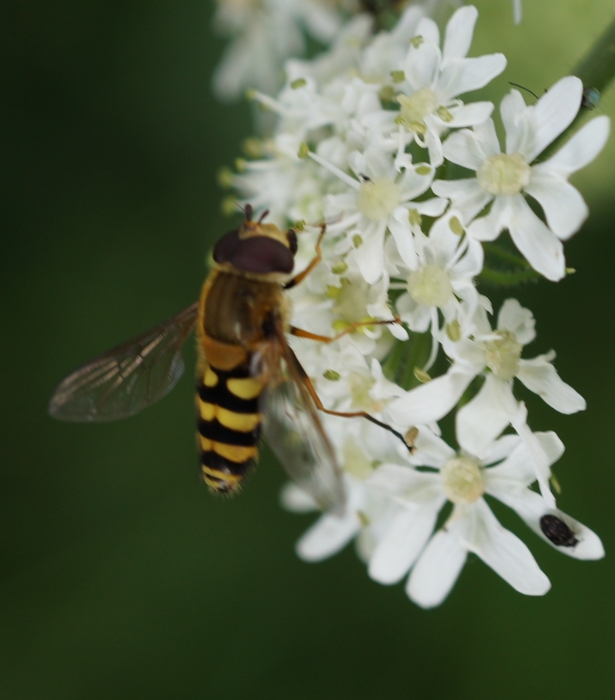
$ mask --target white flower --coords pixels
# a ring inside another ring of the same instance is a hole
[[[455,342],[443,336],[442,342],[444,350],[454,361],[447,373],[411,390],[402,398],[392,401],[387,412],[396,424],[409,426],[439,420],[455,406],[471,382],[483,372],[485,380],[477,395],[457,412],[456,421],[460,444],[462,448],[482,458],[497,436],[510,424],[524,437],[528,438],[527,445],[534,459],[538,478],[543,495],[550,503],[554,503],[549,490],[547,465],[543,453],[532,439],[526,420],[527,412],[524,406],[513,397],[513,381],[515,377],[552,407],[562,413],[569,414],[586,409],[585,401],[573,388],[563,382],[551,363],[555,353],[550,353],[528,360],[521,358],[523,347],[535,338],[534,319],[530,311],[522,307],[516,299],[509,299],[503,305],[498,316],[497,328],[494,332],[479,308],[477,317],[479,327],[473,338],[462,339]]]
[[[400,113],[396,120],[420,146],[428,148],[431,163],[436,167],[443,162],[441,135],[453,128],[465,127],[480,124],[489,117],[493,109],[493,104],[489,102],[475,102],[465,106],[457,97],[460,95],[483,87],[503,71],[506,65],[504,54],[485,55],[478,58],[467,58],[478,13],[474,6],[465,6],[456,11],[447,25],[443,49],[439,48],[440,38],[438,27],[432,19],[426,18],[419,23],[415,36],[407,55],[393,74],[396,88],[402,91],[397,98],[401,106]]]
[[[377,543],[395,515],[400,509],[386,494],[366,486],[366,481],[373,473],[375,455],[385,459],[393,459],[397,453],[397,441],[386,435],[383,440],[382,430],[360,419],[343,419],[326,416],[329,426],[343,420],[348,428],[345,437],[340,439],[341,432],[329,431],[336,443],[344,471],[344,478],[347,494],[347,501],[344,514],[340,516],[329,513],[322,514],[297,543],[296,552],[304,561],[316,562],[334,555],[355,538],[359,556],[366,562],[371,556]],[[312,499],[294,484],[287,484],[282,491],[281,498],[282,504],[286,509],[299,513],[305,513],[318,510]]]
[[[457,212],[450,210],[433,224],[428,236],[422,235],[421,230],[413,230],[416,249],[417,267],[408,270],[404,287],[407,291],[397,300],[397,311],[413,332],[424,333],[431,327],[434,340],[439,336],[439,310],[443,316],[444,326],[459,339],[468,335],[473,329],[472,322],[480,299],[473,279],[482,271],[483,253],[480,243],[463,236],[464,230]],[[403,265],[398,265],[399,271],[404,272]]]
[[[404,509],[396,513],[376,546],[369,563],[370,576],[381,583],[390,584],[399,580],[412,568],[406,590],[411,599],[423,607],[432,607],[441,603],[450,591],[462,569],[469,552],[474,553],[519,592],[529,595],[542,595],[550,589],[550,583],[523,542],[499,524],[483,497],[485,493],[503,501],[519,514],[531,528],[555,546],[540,530],[541,517],[551,512],[541,496],[529,488],[535,477],[530,456],[524,443],[517,436],[507,435],[494,442],[482,460],[466,453],[458,454],[437,437],[421,435],[417,442],[421,453],[421,439],[427,438],[428,443],[421,464],[439,471],[421,471],[393,463],[380,465],[366,484],[389,494]],[[554,511],[574,528],[575,545],[556,548],[578,558],[600,558],[604,553],[597,535],[559,511]],[[564,447],[554,433],[539,433],[535,435],[552,464],[561,456]],[[443,527],[432,536],[438,513],[447,501],[453,502],[453,511]]]
[[[410,211],[435,217],[441,214],[446,206],[446,200],[434,198],[419,202],[413,201],[429,189],[434,175],[434,169],[426,163],[413,165],[409,158],[404,158],[403,165],[397,165],[393,156],[375,148],[362,153],[355,151],[349,155],[349,164],[358,177],[353,178],[333,166],[316,154],[310,154],[312,158],[333,172],[352,188],[349,193],[328,196],[325,205],[326,215],[332,219],[341,217],[340,224],[335,228],[345,230],[349,245],[355,248],[357,262],[362,275],[369,284],[377,283],[384,271],[384,243],[386,230],[391,230],[401,256],[409,267],[416,267]]]
[[[238,162],[239,173],[230,175],[230,184],[242,195],[235,200],[242,205],[251,204],[255,211],[269,210],[267,221],[286,228],[289,221],[318,221],[323,219],[323,201],[325,194],[335,183],[328,182],[319,176],[319,167],[309,160],[298,158],[297,153],[299,142],[290,136],[283,134],[259,147],[271,157],[254,160],[242,160]],[[313,245],[309,254],[313,256]]]
[[[481,241],[495,240],[503,229],[508,229],[515,244],[535,270],[551,280],[557,281],[565,275],[565,262],[562,243],[578,230],[588,213],[587,206],[578,191],[567,182],[568,177],[594,159],[603,147],[608,137],[610,122],[606,116],[598,117],[587,124],[568,141],[558,152],[546,161],[532,165],[545,148],[569,126],[579,111],[583,89],[582,81],[575,77],[567,77],[560,80],[532,106],[526,106],[519,91],[513,90],[502,100],[501,113],[506,131],[506,154],[501,152],[494,126],[490,119],[482,125],[452,134],[444,144],[444,158],[476,172],[476,178],[433,182],[433,189],[436,194],[450,198],[456,208],[461,210],[469,235]],[[522,194],[532,196],[543,208],[546,224],[532,211]],[[475,218],[489,202],[493,202],[490,212],[481,218]]]
[[[341,17],[334,2],[314,0],[219,0],[214,22],[217,32],[233,38],[213,76],[214,91],[222,99],[229,100],[238,97],[245,88],[255,88],[272,95],[280,86],[283,76],[283,63],[286,58],[303,53],[304,47],[303,28],[321,42],[329,42],[341,27]]]

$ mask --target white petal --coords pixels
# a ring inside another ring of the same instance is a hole
[[[497,439],[485,455],[484,460],[485,464],[494,464],[509,457],[514,451],[522,443],[518,435],[512,434],[506,434]]]
[[[424,333],[429,329],[432,317],[431,311],[428,307],[416,303],[409,294],[405,293],[398,300],[396,306],[398,312],[402,320],[407,323],[411,330],[417,333]]]
[[[517,377],[526,387],[543,398],[546,403],[559,412],[565,414],[570,414],[586,409],[586,402],[582,396],[560,378],[553,365],[545,359],[544,355],[528,360],[520,360],[520,367]]]
[[[418,261],[411,227],[409,221],[409,211],[404,207],[397,207],[389,221],[389,228],[394,239],[399,253],[403,261],[410,270],[415,270],[418,265]]]
[[[534,316],[530,310],[521,306],[517,299],[507,299],[502,306],[498,315],[497,330],[504,329],[514,332],[517,341],[525,345],[531,342],[536,337]]]
[[[441,197],[446,197],[452,200],[454,206],[459,212],[465,224],[472,220],[494,197],[482,189],[475,178],[449,181],[441,180],[437,180],[433,182],[432,187],[433,192]]]
[[[419,90],[426,87],[432,89],[438,75],[441,59],[440,49],[434,44],[425,40],[416,50],[410,52],[408,60],[404,63],[404,71],[406,78],[415,90]]]
[[[453,409],[476,374],[469,372],[452,370],[445,374],[415,388],[409,391],[404,397],[395,400],[387,407],[387,412],[395,423],[402,425],[420,425],[439,420]]]
[[[512,393],[511,382],[499,379],[492,374],[488,374],[483,385],[477,395],[457,412],[456,419],[456,434],[459,445],[468,453],[482,459],[486,454],[494,441],[511,421],[511,400],[516,408]]]
[[[454,585],[462,569],[467,557],[467,551],[460,541],[459,535],[454,526],[450,525],[445,529],[438,531],[430,541],[411,572],[406,589],[408,596],[416,603],[424,608],[434,607],[442,603]]]
[[[419,22],[414,36],[421,36],[426,40],[438,46],[440,45],[440,34],[437,23],[430,18],[424,17]]]
[[[448,204],[446,199],[436,197],[417,202],[412,202],[407,205],[409,209],[416,208],[418,212],[426,216],[437,217],[441,215],[445,210]]]
[[[524,402],[519,402],[519,409],[516,415],[511,418],[511,423],[513,427],[522,439],[528,450],[534,463],[537,478],[541,493],[549,507],[555,507],[555,499],[551,491],[549,479],[551,475],[550,468],[551,463],[541,441],[536,434],[533,433],[527,424],[527,409]]]
[[[457,59],[447,63],[443,68],[436,93],[444,103],[459,95],[482,88],[497,76],[502,73],[506,66],[506,57],[502,54],[498,53],[469,59]]]
[[[423,504],[432,503],[440,497],[442,493],[440,476],[436,473],[419,471],[409,466],[385,463],[378,467],[366,482],[368,486],[385,492],[392,496],[405,505],[411,503]]]
[[[606,143],[610,130],[610,121],[608,117],[603,115],[592,120],[585,125],[564,144],[553,157],[534,167],[540,171],[555,171],[563,177],[567,177],[592,161],[600,152]]]
[[[515,24],[519,24],[522,19],[522,4],[521,0],[513,0],[513,18]]]
[[[467,509],[471,524],[468,530],[467,549],[477,554],[480,558],[517,591],[526,595],[544,595],[551,588],[549,580],[539,567],[526,545],[518,538],[499,523],[483,499],[481,499]]]
[[[494,201],[490,211],[487,214],[476,219],[469,225],[467,231],[469,236],[478,241],[494,241],[504,229],[508,227],[509,222],[512,215],[512,209],[510,205],[512,198],[504,196],[497,196]]]
[[[565,277],[565,260],[562,243],[550,229],[536,216],[527,203],[520,195],[508,198],[515,201],[514,210],[509,221],[509,231],[516,246],[535,270],[551,281],[557,281]]]
[[[436,118],[432,115],[428,115],[425,121],[428,128],[424,138],[424,140],[428,150],[430,164],[435,168],[439,167],[444,162],[443,147],[440,138],[440,129]],[[434,128],[433,123],[437,124]],[[419,143],[418,138],[416,143]]]
[[[444,155],[446,159],[463,167],[476,171],[481,165],[484,160],[484,154],[478,146],[477,141],[472,130],[464,129],[450,135],[444,143],[443,148]]]
[[[492,102],[476,102],[449,109],[454,119],[448,124],[452,128],[457,128],[468,127],[480,124],[491,116],[494,106]]]
[[[595,560],[604,557],[604,548],[600,539],[595,532],[557,508],[549,508],[540,494],[527,489],[517,492],[506,492],[497,496],[501,501],[517,512],[530,528],[552,547],[562,553],[580,560]],[[573,546],[556,545],[547,538],[540,527],[540,518],[547,514],[554,514],[569,526],[578,542]]]
[[[356,251],[356,258],[360,271],[368,284],[375,284],[381,277],[384,270],[384,253],[383,251],[386,222],[378,222],[377,226],[370,227],[371,230],[362,233],[363,241]]]
[[[497,466],[491,467],[485,471],[485,477],[487,488],[487,492],[499,499],[501,491],[509,489],[513,483],[524,488],[536,480],[536,473],[533,461],[526,444],[521,441],[518,435],[506,435],[498,441],[517,441],[515,447],[507,458]],[[534,433],[546,457],[549,466],[560,458],[565,448],[558,436],[553,431]],[[492,457],[491,452],[485,460],[487,463],[491,461]]]
[[[428,427],[423,427],[419,432],[418,437],[415,442],[417,450],[414,456],[414,462],[419,465],[439,468],[448,460],[456,456],[456,451],[451,448],[442,438],[434,434]],[[439,488],[442,488],[440,478],[437,474]]]
[[[312,497],[292,482],[288,482],[283,487],[280,493],[280,503],[283,508],[291,512],[300,513],[312,512],[318,510],[318,506]]]
[[[570,125],[577,114],[581,103],[583,88],[582,80],[574,76],[566,76],[559,81],[546,92],[530,110],[530,131],[531,139],[523,153],[529,164],[558,136]]]
[[[443,55],[446,59],[455,58],[462,58],[466,56],[470,48],[472,40],[474,29],[478,16],[478,12],[476,8],[472,6],[466,6],[459,9],[453,14],[448,23],[446,29],[443,50]]]
[[[503,98],[500,107],[500,111],[506,134],[506,152],[509,154],[519,152],[525,131],[525,125],[523,121],[522,116],[526,108],[523,98],[518,90],[513,89]]]
[[[444,496],[440,501],[404,510],[396,516],[377,546],[369,563],[368,573],[372,579],[384,584],[396,583],[405,575],[414,563],[433,531],[439,510],[444,503]]]
[[[296,545],[296,553],[302,559],[310,562],[322,560],[338,552],[356,535],[360,528],[360,522],[355,512],[349,512],[342,518],[330,515],[323,515],[299,540]]]
[[[565,240],[577,232],[588,215],[589,210],[583,198],[577,189],[560,177],[546,174],[533,173],[531,180],[524,191],[538,201],[543,208],[548,226],[559,238]]]

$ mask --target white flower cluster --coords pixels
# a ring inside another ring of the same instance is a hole
[[[399,316],[403,324],[364,326],[328,345],[295,338],[292,343],[326,407],[341,411],[365,410],[404,434],[417,436],[412,454],[391,434],[365,420],[322,416],[343,465],[349,497],[345,516],[324,514],[298,543],[298,554],[306,560],[323,559],[354,539],[373,579],[389,585],[409,574],[406,591],[412,600],[425,607],[437,606],[451,590],[470,551],[474,552],[520,593],[544,595],[551,585],[523,541],[499,524],[484,496],[495,498],[512,508],[544,541],[566,554],[583,560],[603,557],[602,543],[593,532],[558,509],[551,488],[551,466],[565,450],[555,433],[531,431],[526,405],[515,396],[515,379],[565,415],[585,409],[585,400],[559,377],[553,365],[554,352],[528,359],[521,354],[535,336],[533,315],[513,298],[504,302],[493,322],[491,301],[477,290],[476,281],[484,266],[484,241],[495,241],[505,228],[531,268],[551,280],[560,280],[566,272],[562,243],[580,228],[588,208],[567,177],[593,159],[604,145],[610,128],[607,117],[594,118],[552,155],[542,160],[539,156],[571,124],[581,105],[583,86],[577,77],[564,77],[529,107],[516,89],[503,99],[500,110],[506,133],[506,147],[502,152],[491,117],[494,107],[490,102],[463,103],[462,96],[485,85],[502,72],[507,62],[502,54],[468,58],[478,12],[466,5],[453,13],[442,40],[436,23],[420,7],[409,8],[392,31],[372,35],[369,18],[358,16],[345,26],[328,52],[311,62],[289,61],[287,82],[277,99],[258,94],[256,99],[279,116],[274,137],[260,146],[266,157],[246,162],[232,181],[244,201],[270,210],[270,218],[281,226],[298,221],[327,221],[323,263],[292,291],[294,325],[329,337],[356,323]],[[318,230],[301,232],[297,270],[311,259]],[[286,488],[283,503],[295,510],[307,510],[314,504],[295,487]],[[438,422],[456,408],[454,449],[442,439]],[[457,164],[473,176],[449,179]],[[544,218],[537,215],[527,196],[541,207]]]
[[[233,100],[240,96],[245,89],[258,89],[267,94],[274,94],[283,82],[283,62],[290,57],[303,55],[305,50],[305,33],[321,44],[328,45],[339,30],[345,18],[360,11],[362,3],[352,0],[217,0],[213,24],[217,33],[232,39],[213,75],[213,90],[221,100]],[[460,4],[460,0],[415,0],[415,4],[420,4],[430,16]],[[521,0],[513,0],[514,23],[520,23],[522,14]]]

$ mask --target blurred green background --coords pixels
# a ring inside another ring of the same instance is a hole
[[[3,100],[0,135],[3,211],[0,291],[3,332],[0,467],[0,693],[2,700],[277,698],[606,698],[615,695],[614,498],[615,413],[613,184],[615,173],[613,145],[576,180],[593,210],[589,223],[566,247],[568,263],[579,272],[556,286],[546,282],[523,288],[516,295],[535,312],[539,336],[526,356],[556,348],[559,373],[589,400],[586,413],[561,417],[535,397],[528,398],[533,429],[555,429],[568,447],[555,469],[564,488],[559,505],[602,535],[608,558],[587,564],[564,557],[542,543],[504,508],[496,514],[527,542],[554,585],[545,598],[519,596],[477,559],[467,565],[450,598],[438,610],[422,611],[407,600],[401,585],[386,588],[369,580],[351,548],[328,562],[308,566],[294,557],[292,544],[313,519],[284,513],[277,504],[283,475],[268,453],[242,496],[230,501],[212,498],[197,478],[191,372],[194,352],[188,349],[188,376],[166,400],[130,421],[96,426],[61,424],[46,417],[46,402],[59,379],[86,359],[187,306],[199,295],[208,248],[229,225],[221,215],[216,170],[233,162],[251,128],[247,105],[223,106],[212,100],[208,82],[224,45],[210,34],[212,7],[206,0],[177,3],[131,0],[26,0],[4,3],[0,11]],[[613,2],[526,0],[524,22],[516,28],[508,0],[483,0],[472,55],[504,50],[510,65],[489,94],[499,100],[512,80],[540,93],[574,65],[614,14]],[[596,113],[615,114],[614,99],[607,97]]]

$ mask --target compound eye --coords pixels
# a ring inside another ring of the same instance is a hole
[[[286,233],[287,238],[290,250],[294,257],[296,253],[298,248],[297,233],[292,229],[288,229]]]
[[[239,232],[238,230],[234,230],[223,236],[217,243],[214,249],[213,258],[216,263],[227,263],[231,262],[232,258],[240,243]]]

